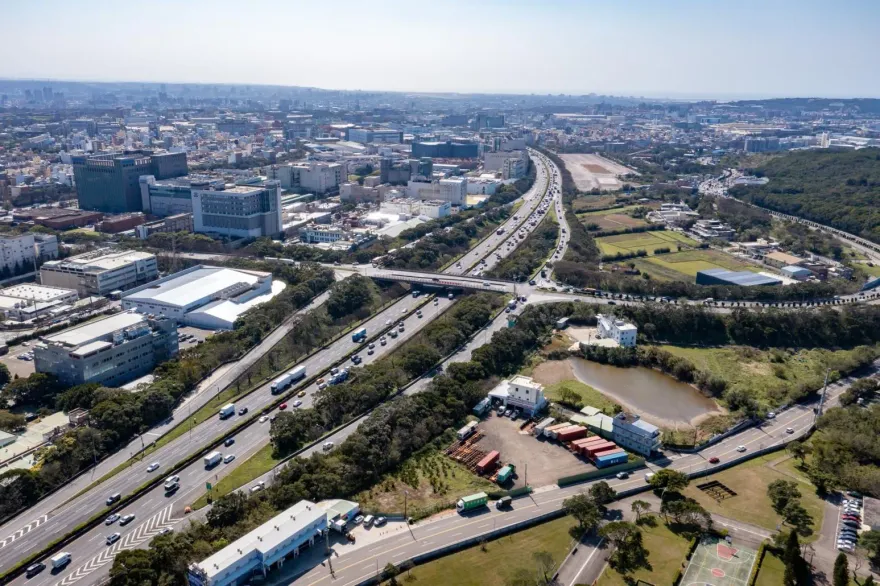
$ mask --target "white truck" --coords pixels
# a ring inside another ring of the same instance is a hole
[[[271,384],[271,394],[275,395],[280,393],[289,387],[290,385],[306,376],[306,370],[305,366],[299,366],[287,372],[274,380]]]
[[[235,404],[231,403],[224,406],[220,409],[219,414],[220,419],[225,419],[235,414]]]
[[[71,554],[68,552],[61,552],[50,558],[50,562],[53,569],[58,569],[63,567],[68,564],[71,560]]]
[[[219,451],[215,451],[210,453],[204,457],[204,464],[205,468],[210,468],[218,464],[222,459],[222,455]]]

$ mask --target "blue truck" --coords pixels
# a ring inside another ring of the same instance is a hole
[[[359,342],[366,339],[367,333],[367,328],[362,328],[353,333],[352,338],[352,342]]]

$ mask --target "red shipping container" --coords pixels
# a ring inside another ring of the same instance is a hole
[[[580,446],[584,446],[606,441],[608,441],[598,436],[591,436],[591,437],[580,439],[575,441],[576,444]]]
[[[606,450],[602,450],[595,452],[592,456],[594,459],[602,456],[609,455],[617,453],[621,453],[625,451],[621,448],[610,448]]]
[[[557,435],[557,439],[561,442],[571,441],[583,437],[587,433],[586,429],[582,427],[576,427],[560,431]]]
[[[616,448],[617,446],[613,442],[607,441],[603,443],[591,445],[586,447],[585,451],[587,455],[591,456],[596,453],[610,448]]]
[[[477,471],[482,474],[488,468],[494,464],[499,460],[500,454],[498,451],[492,451],[485,456],[477,465]]]

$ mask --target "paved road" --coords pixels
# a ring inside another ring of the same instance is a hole
[[[444,548],[471,538],[490,534],[494,529],[512,525],[559,510],[565,498],[588,489],[591,482],[565,488],[552,486],[539,489],[531,497],[517,499],[512,510],[500,512],[491,507],[472,517],[465,517],[452,513],[412,526],[414,538],[408,534],[389,535],[385,540],[371,547],[346,553],[334,561],[335,578],[331,578],[328,567],[320,566],[310,568],[292,583],[306,585],[328,584],[333,583],[352,586],[374,575],[376,564],[381,567],[390,562],[398,564],[419,554]],[[654,460],[647,465],[652,470],[668,467],[687,473],[692,473],[716,467],[707,460],[717,456],[722,463],[747,459],[750,451],[778,445],[807,433],[815,418],[814,403],[795,406],[779,413],[775,419],[766,422],[759,427],[747,429],[698,454],[667,453],[664,458]],[[636,473],[626,479],[609,478],[605,479],[617,492],[645,486],[643,474]],[[853,379],[847,379],[829,387],[826,407],[833,406]],[[731,520],[722,520],[736,530],[744,531],[749,528]],[[737,450],[737,446],[744,446],[746,450],[743,454]],[[787,433],[789,427],[794,433]]]
[[[33,585],[58,583],[67,586],[74,583],[90,584],[106,575],[114,552],[143,545],[163,526],[172,526],[182,518],[182,509],[204,491],[205,482],[216,482],[268,442],[268,423],[248,426],[236,435],[234,447],[220,450],[237,456],[233,462],[206,471],[200,460],[176,473],[181,477],[181,489],[167,496],[161,485],[120,510],[120,514],[136,514],[136,521],[126,528],[122,539],[111,547],[103,545],[103,537],[112,532],[110,528],[100,526],[63,548],[73,554],[74,562],[57,576],[46,572],[26,582]],[[71,502],[61,510],[52,511],[43,523],[11,540],[0,549],[0,565],[11,565],[33,550],[42,547],[77,524],[106,509],[104,501],[108,495],[117,492],[124,494],[130,493],[149,478],[164,475],[171,464],[182,459],[233,427],[241,419],[236,416],[225,420],[214,418],[204,422],[149,456],[145,462],[139,463]],[[366,364],[377,360],[410,337],[450,306],[454,301],[442,297],[425,305],[422,318],[414,314],[413,307],[427,299],[406,297],[364,323],[371,337],[403,320],[406,330],[395,339],[388,337],[386,346],[375,343],[375,355],[368,355],[365,348],[360,353]],[[344,337],[302,363],[310,376],[342,364],[349,354],[363,345]],[[268,384],[235,404],[237,408],[248,407],[251,415],[266,408],[277,399],[268,392]],[[529,213],[541,202],[547,183],[546,171],[539,165],[535,186],[525,195],[522,209]],[[448,268],[448,274],[460,274],[470,269],[482,257],[472,252],[458,265]],[[476,248],[487,254],[506,240],[489,238]],[[302,399],[302,408],[311,406],[316,386],[302,388],[307,393]],[[146,473],[146,465],[156,460],[163,466],[151,474]],[[522,220],[509,219],[505,231],[510,233]]]

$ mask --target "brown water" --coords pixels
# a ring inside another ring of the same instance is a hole
[[[579,358],[569,358],[573,373],[578,380],[592,387],[656,424],[661,425],[687,424],[692,422],[695,418],[720,411],[716,403],[692,387],[677,381],[671,377],[657,371],[642,367],[623,368],[596,363]]]

